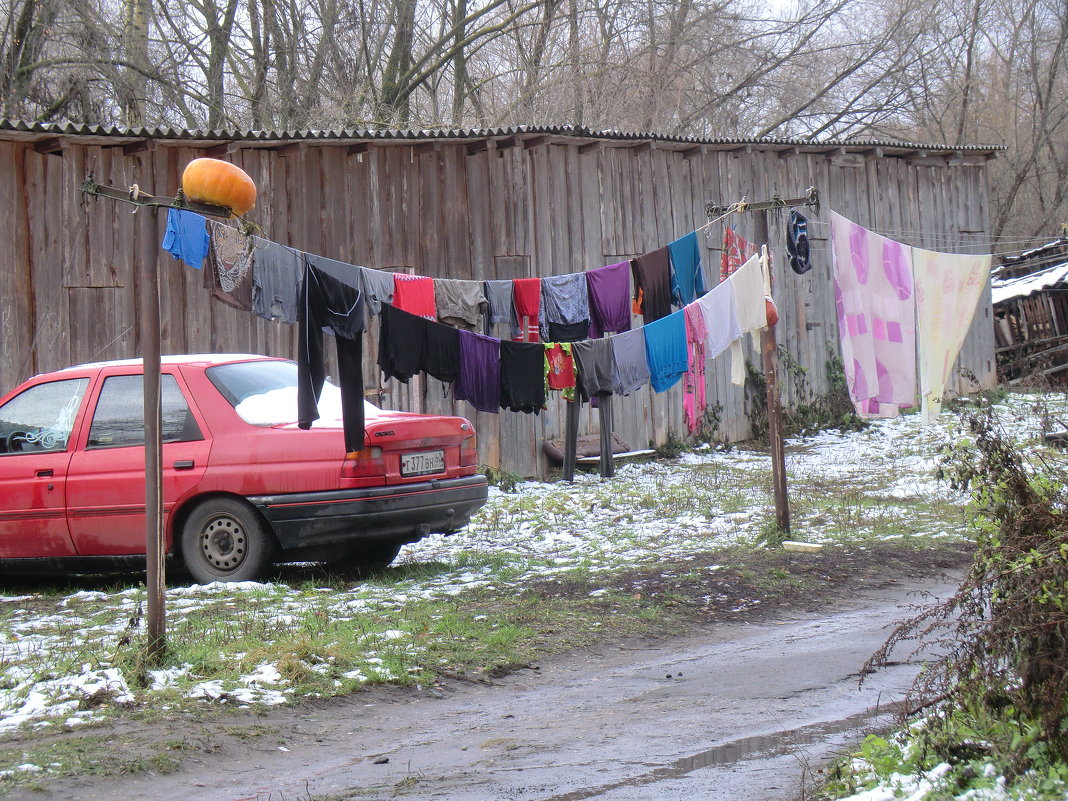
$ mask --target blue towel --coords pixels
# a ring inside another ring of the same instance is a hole
[[[678,306],[686,306],[706,291],[702,271],[698,235],[695,231],[669,243],[668,248],[670,253],[672,269],[671,274],[671,288],[673,303]]]
[[[676,383],[688,371],[688,354],[684,310],[679,310],[667,316],[646,324],[643,328],[651,384],[656,393],[664,392]]]
[[[208,253],[210,241],[205,218],[193,212],[173,208],[168,211],[166,232],[162,245],[163,249],[171,254],[175,259],[179,259],[188,265],[200,270]]]

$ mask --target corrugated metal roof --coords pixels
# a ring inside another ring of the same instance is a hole
[[[1026,297],[1041,291],[1062,285],[1068,278],[1068,261],[1026,276],[1004,280],[992,280],[992,304],[995,305],[1021,297]]]
[[[816,140],[762,137],[703,138],[669,135],[652,132],[599,131],[572,125],[548,126],[514,126],[477,129],[366,129],[257,131],[248,129],[188,130],[169,127],[145,127],[131,128],[68,122],[40,123],[0,118],[0,136],[4,132],[53,136],[104,137],[138,140],[144,139],[207,142],[321,142],[325,144],[333,141],[370,142],[480,139],[525,136],[545,136],[627,142],[657,142],[692,146],[733,147],[826,149],[831,148],[861,149],[882,148],[894,151],[937,151],[945,153],[963,152],[991,154],[1006,148],[993,145],[954,145],[863,139],[844,139]]]

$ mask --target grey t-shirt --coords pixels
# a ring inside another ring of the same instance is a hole
[[[492,326],[501,323],[507,323],[509,327],[509,337],[516,340],[521,334],[514,302],[514,282],[510,279],[495,279],[484,281],[484,289],[488,304],[487,311],[487,327],[486,334],[493,334]]]
[[[394,292],[394,277],[392,273],[365,267],[360,267],[360,274],[361,283],[359,288],[363,291],[365,300],[366,310],[370,315],[375,316],[380,314],[382,303],[392,303]]]
[[[608,338],[612,348],[613,372],[613,387],[615,394],[626,395],[650,383],[650,374],[646,352],[644,332],[642,328],[637,328],[630,331],[614,335]]]
[[[253,255],[254,262],[253,277],[253,312],[262,317],[291,324],[297,323],[303,263],[302,253],[271,241],[255,237]]]
[[[594,397],[613,395],[614,390],[613,373],[613,349],[610,339],[594,339],[572,343],[572,351],[576,364],[576,384],[583,401]]]

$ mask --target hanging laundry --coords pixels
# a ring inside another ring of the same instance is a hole
[[[393,305],[397,308],[430,320],[437,320],[435,297],[434,279],[429,277],[410,275],[402,273],[394,273],[394,300]]]
[[[362,291],[360,274],[363,268],[348,263],[305,252],[304,256],[306,263],[323,273],[348,286]],[[363,295],[363,303],[366,307],[367,298]]]
[[[734,299],[734,305],[741,334],[750,333],[753,337],[754,347],[759,350],[760,343],[756,333],[767,326],[767,306],[765,300],[767,283],[760,256],[753,256],[727,279],[726,283],[730,286]],[[731,342],[731,382],[739,387],[745,384],[745,360],[740,338]]]
[[[687,340],[689,368],[685,376],[683,408],[687,427],[690,434],[697,432],[707,404],[706,397],[706,372],[705,345],[708,333],[703,313],[700,306],[695,302],[684,307]]]
[[[786,233],[786,247],[791,268],[797,274],[804,274],[811,268],[807,218],[795,211],[791,211]]]
[[[359,267],[360,273],[360,289],[364,294],[366,311],[371,316],[379,315],[383,303],[393,303],[395,282],[394,274],[380,270],[364,267]]]
[[[640,312],[643,316],[645,324],[671,314],[671,279],[670,252],[666,246],[645,254],[632,260],[632,268],[637,299],[639,291],[642,295]]]
[[[335,260],[312,254],[304,253],[306,263],[326,275],[348,286],[360,291],[362,300],[361,307],[365,315],[368,313],[367,306],[367,295],[364,291],[361,279],[362,268],[348,263]]]
[[[452,383],[458,378],[460,355],[459,331],[451,326],[427,320],[424,329],[424,344],[420,370],[444,383]]]
[[[582,400],[587,402],[594,398],[613,395],[613,366],[612,359],[613,349],[609,339],[593,339],[572,343],[572,351],[576,369],[576,387]]]
[[[472,331],[477,328],[483,317],[487,301],[484,293],[482,281],[438,278],[434,280],[435,302],[438,320],[447,325]]]
[[[306,254],[312,265],[336,279],[361,291],[364,313],[369,316],[379,316],[382,303],[392,303],[394,290],[394,279],[393,274],[311,254]]]
[[[509,328],[509,338],[514,340],[521,338],[521,333],[515,307],[514,294],[514,282],[509,279],[484,281],[484,292],[487,300],[486,315],[486,328],[484,333],[491,335],[495,333],[494,326],[501,324],[507,324]]]
[[[234,308],[247,312],[252,312],[253,276],[253,244],[251,238],[237,230],[220,222],[208,221],[210,233],[210,245],[208,253],[207,267],[204,271],[204,287],[209,289],[212,297]]]
[[[303,268],[303,253],[265,239],[254,237],[253,261],[253,312],[263,318],[293,324],[298,322]]]
[[[347,452],[362,450],[364,443],[364,392],[362,368],[362,344],[365,319],[361,292],[310,266],[306,266],[301,287],[298,342],[298,386],[297,399],[299,428],[308,430],[319,416],[317,405],[326,376],[323,343],[323,330],[333,333],[337,352],[345,448]]]
[[[477,410],[498,414],[501,399],[500,356],[501,341],[494,337],[489,337],[462,329],[459,330],[460,354],[459,376],[454,384],[454,399],[459,400],[468,400]]]
[[[584,340],[588,338],[590,324],[588,320],[584,320],[571,324],[548,322],[548,330],[544,340],[551,342],[576,342]]]
[[[540,316],[541,292],[541,278],[536,278],[514,279],[514,300],[517,315],[525,327],[524,334],[525,341],[538,341],[538,324]]]
[[[896,417],[900,409],[914,406],[916,395],[916,316],[913,286],[912,248],[874,233],[832,211],[829,216],[835,299],[846,384],[857,412],[861,417]]]
[[[544,352],[544,368],[546,391],[552,390],[561,391],[564,399],[572,402],[575,398],[575,370],[571,343],[557,343],[549,342],[543,344]]]
[[[425,361],[426,331],[428,322],[425,318],[403,311],[390,304],[382,304],[381,308],[377,363],[386,379],[395,378],[406,384],[412,376],[424,368]]]
[[[723,248],[721,258],[720,281],[724,281],[748,260],[758,252],[756,246],[737,233],[733,227],[728,226],[724,229]]]
[[[608,339],[612,347],[613,377],[613,391],[619,395],[627,395],[650,383],[650,375],[643,328],[635,328],[630,331],[614,335]]]
[[[544,347],[539,343],[531,343],[502,341],[500,345],[500,371],[501,383],[500,406],[511,411],[538,414],[545,405],[546,398],[544,358]]]
[[[680,310],[667,316],[647,324],[643,328],[650,375],[650,382],[654,390],[659,393],[666,391],[677,382],[688,371],[688,352],[687,348],[684,311]]]
[[[556,341],[549,334],[549,324],[576,326],[582,325],[583,329],[581,335],[573,337],[566,341],[574,341],[587,338],[590,323],[589,300],[585,273],[574,273],[565,275],[544,277],[541,281],[541,299],[539,320],[542,339],[546,341]]]
[[[730,285],[725,280],[696,301],[702,312],[707,330],[706,347],[706,358],[714,359],[723,353],[731,344],[742,336],[735,306],[734,294]]]
[[[590,315],[589,338],[600,338],[606,332],[620,332],[629,331],[631,327],[630,278],[630,262],[626,261],[590,270],[585,273],[588,293]]]
[[[940,412],[946,385],[959,352],[970,326],[979,300],[989,281],[991,256],[939,253],[917,248],[912,248],[915,285],[922,421],[926,424],[932,423]]]
[[[193,212],[171,208],[168,212],[165,236],[162,243],[162,248],[172,255],[174,259],[183,261],[186,265],[200,270],[208,253],[210,241],[205,218]]]
[[[678,306],[684,306],[694,301],[695,297],[703,294],[706,290],[703,277],[698,234],[694,231],[668,244],[671,261],[671,290],[673,303]]]

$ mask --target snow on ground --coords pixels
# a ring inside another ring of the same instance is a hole
[[[578,475],[574,484],[523,482],[513,494],[492,490],[488,504],[467,529],[449,537],[435,535],[404,548],[398,563],[434,563],[440,568],[386,584],[363,582],[344,590],[251,582],[173,588],[167,591],[168,631],[174,631],[206,609],[262,631],[297,627],[311,616],[376,621],[361,638],[362,663],[341,675],[352,683],[397,679],[395,655],[419,661],[426,647],[411,633],[388,625],[389,613],[429,600],[450,598],[475,588],[496,587],[504,591],[531,580],[550,580],[581,569],[591,576],[633,565],[685,559],[733,542],[752,543],[766,535],[773,520],[768,453],[743,449],[717,450],[705,446],[675,460],[622,465],[608,481],[593,473]],[[205,704],[268,705],[291,701],[294,691],[281,666],[265,660],[244,674],[236,667],[224,678],[195,676],[188,663],[150,672],[145,690],[124,679],[117,644],[140,617],[145,595],[142,587],[113,592],[83,591],[60,597],[29,594],[0,597],[0,654],[0,735],[22,727],[76,726],[105,715],[116,706],[167,702],[176,692]],[[901,536],[967,537],[962,499],[933,477],[941,447],[958,436],[955,416],[945,413],[934,427],[921,429],[918,414],[877,422],[862,432],[828,432],[788,443],[787,463],[794,520],[792,538],[817,542],[858,541]],[[1039,443],[1042,423],[1033,396],[1013,396],[999,405],[1007,429],[1021,442]],[[218,660],[235,664],[247,654],[219,654]],[[309,662],[305,668],[327,675],[325,665]]]

